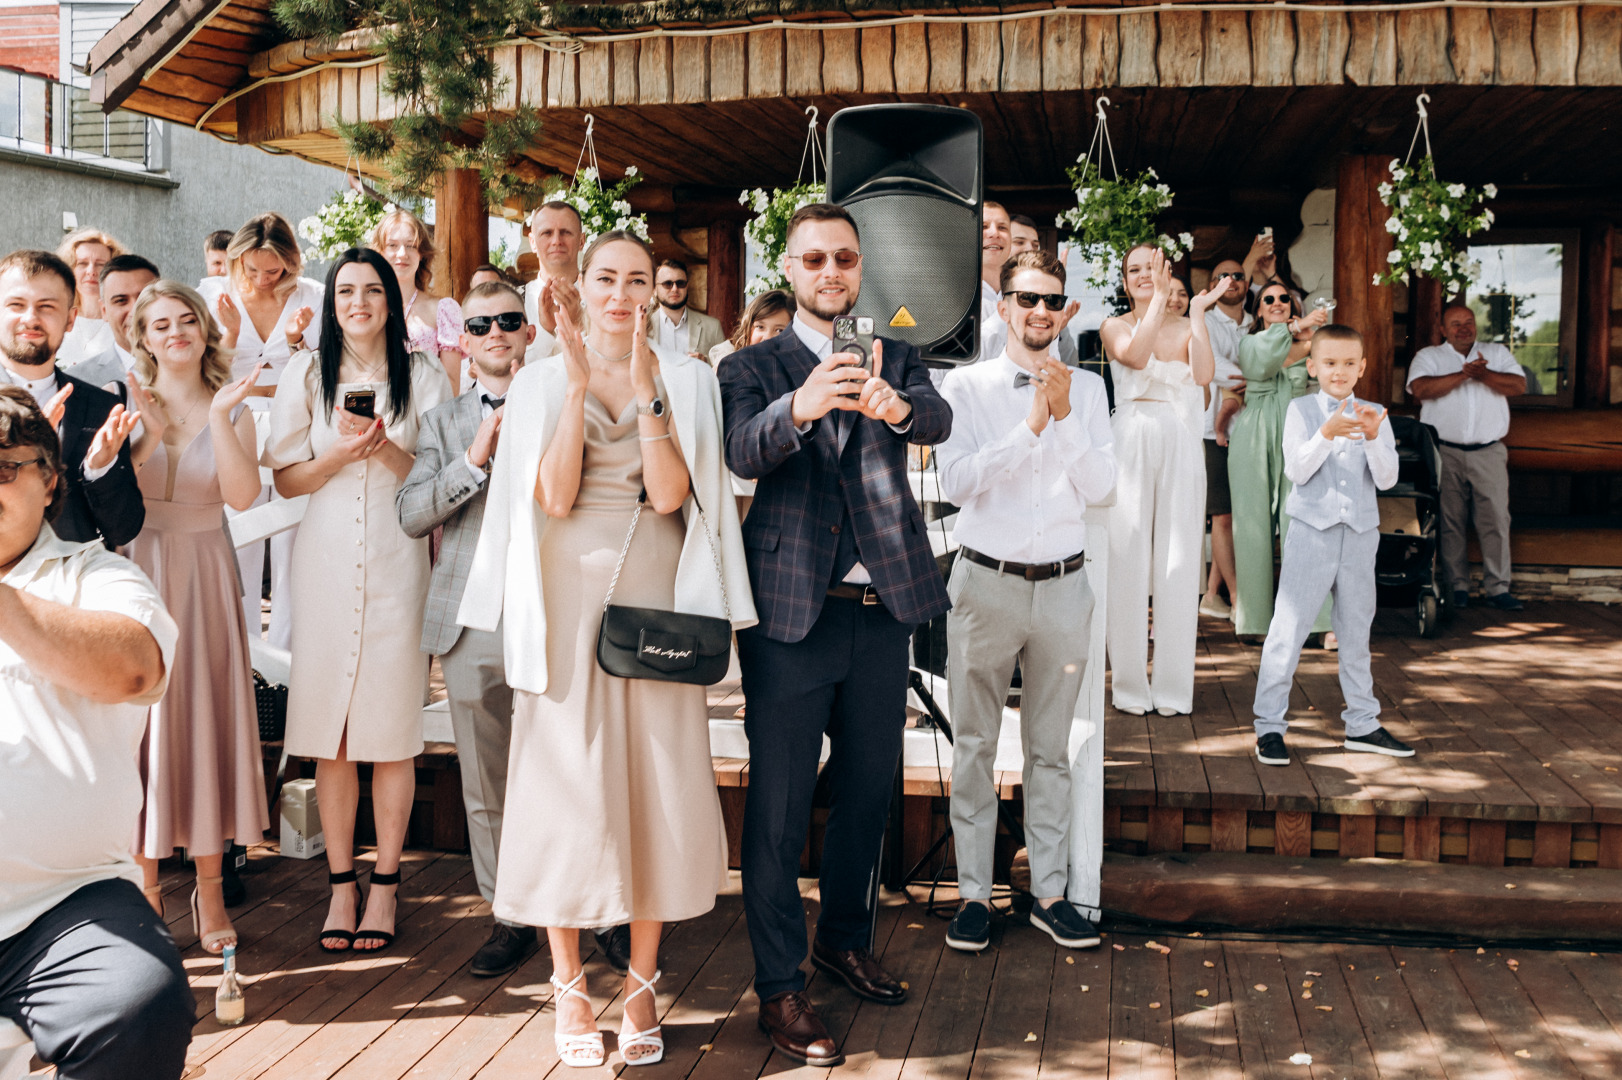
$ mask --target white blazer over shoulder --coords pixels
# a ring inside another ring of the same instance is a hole
[[[558,404],[566,398],[567,374],[564,359],[556,354],[525,366],[515,377],[507,394],[502,439],[493,469],[483,523],[457,620],[461,626],[493,632],[502,619],[507,682],[516,689],[540,695],[547,690],[546,631],[540,567],[540,544],[548,519],[534,497],[540,463],[559,422]],[[683,508],[686,531],[674,585],[674,609],[686,613],[725,618],[726,608],[709,540],[704,537],[693,494],[702,506],[718,552],[734,629],[757,623],[730,474],[724,462],[721,396],[711,367],[699,360],[655,349],[675,427],[693,489]]]

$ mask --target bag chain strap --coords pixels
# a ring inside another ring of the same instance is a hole
[[[729,596],[716,544],[709,527],[706,515],[695,494],[691,493],[700,517],[700,523],[710,550],[715,571],[721,587],[725,616],[729,625],[733,622]],[[632,521],[610,582],[603,605],[605,613],[610,605],[633,539],[646,498],[644,490],[639,497]]]

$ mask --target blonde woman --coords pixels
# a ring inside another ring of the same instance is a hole
[[[463,380],[464,357],[460,347],[462,316],[458,302],[450,297],[437,298],[429,291],[432,281],[432,261],[436,250],[430,229],[415,215],[404,208],[387,212],[375,228],[368,246],[382,254],[394,271],[403,300],[410,350],[438,358],[444,366],[454,393],[459,393]]]
[[[198,287],[220,327],[223,347],[232,357],[233,375],[239,378],[256,369],[261,373],[247,404],[255,411],[269,411],[269,398],[291,356],[302,348],[318,348],[321,328],[314,314],[322,307],[323,285],[302,276],[303,260],[292,226],[278,213],[264,213],[253,218],[236,231],[227,247],[227,275],[203,281]],[[291,624],[289,569],[296,528],[273,535],[270,541],[272,610],[269,631],[269,643],[284,650],[290,646]],[[245,618],[256,635],[261,628],[264,543],[239,549]],[[255,505],[268,501],[274,494],[267,484]]]
[[[129,339],[136,359],[130,391],[141,413],[145,432],[133,452],[146,511],[145,526],[129,548],[130,556],[151,579],[180,630],[164,699],[152,707],[140,758],[145,792],[134,849],[149,902],[162,914],[157,861],[184,847],[198,867],[192,905],[195,929],[205,951],[217,954],[236,941],[222,894],[221,863],[227,840],[259,838],[268,824],[247,631],[239,600],[236,562],[223,526],[225,506],[246,509],[260,493],[254,423],[245,405],[258,371],[233,380],[230,362],[201,295],[183,284],[160,279],[143,290],[132,311]]]
[[[113,332],[101,309],[99,276],[102,267],[113,257],[128,253],[124,245],[104,231],[94,228],[82,228],[68,235],[57,248],[57,255],[71,267],[75,279],[77,317],[73,326],[66,334],[57,353],[59,366],[68,367],[112,350],[114,346]]]

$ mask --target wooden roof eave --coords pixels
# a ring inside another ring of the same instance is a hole
[[[86,65],[92,77],[91,99],[109,113],[120,107],[148,76],[183,49],[193,36],[232,0],[141,0],[92,48]]]

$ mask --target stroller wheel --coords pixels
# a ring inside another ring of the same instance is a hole
[[[1435,638],[1440,632],[1439,606],[1437,597],[1428,592],[1421,592],[1416,605],[1418,630],[1421,638]]]

